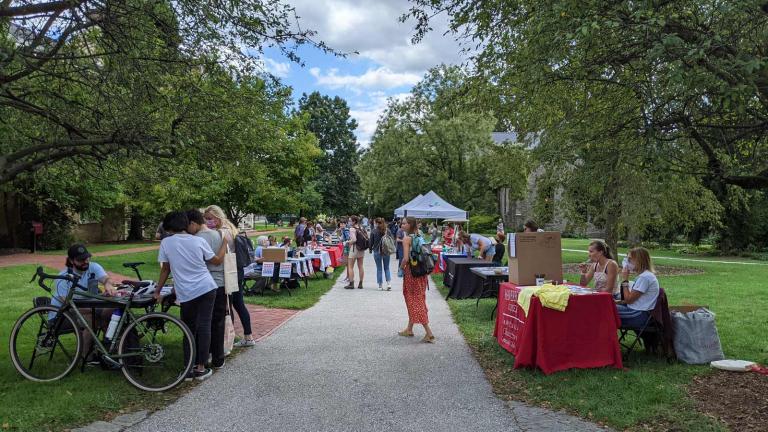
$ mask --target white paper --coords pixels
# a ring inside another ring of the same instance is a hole
[[[274,264],[276,263],[270,262],[264,262],[262,268],[262,277],[272,277],[274,273]]]
[[[507,255],[510,259],[516,257],[516,234],[514,233],[508,233],[507,236],[508,247],[508,251]]]
[[[279,273],[279,277],[282,278],[289,278],[291,275],[291,268],[292,266],[290,262],[284,262],[280,263]]]

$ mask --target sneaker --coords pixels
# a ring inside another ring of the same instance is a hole
[[[202,371],[193,370],[194,379],[198,381],[203,381],[210,377],[212,374],[212,370],[208,368],[206,368]]]
[[[241,339],[241,340],[237,342],[232,346],[240,348],[248,347],[252,347],[256,345],[256,341],[252,339]]]
[[[194,378],[194,369],[187,373],[184,379],[185,382],[189,382],[193,380]]]
[[[212,368],[215,370],[219,370],[223,368],[225,364],[225,360],[222,359],[220,363],[216,362],[212,363]]]
[[[379,290],[383,290],[383,286],[382,284],[378,284],[378,288]]]
[[[386,289],[387,291],[391,291],[391,283],[387,283],[387,287]]]
[[[97,366],[101,365],[101,360],[100,356],[96,353],[91,353],[91,354],[86,360],[86,364],[90,366]]]

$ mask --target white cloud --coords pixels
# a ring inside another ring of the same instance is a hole
[[[266,56],[263,60],[265,70],[279,78],[283,78],[287,77],[290,71],[291,66],[289,62],[279,62]]]
[[[381,67],[374,69],[369,69],[361,75],[339,75],[337,69],[330,69],[324,74],[320,68],[314,67],[309,70],[311,75],[315,77],[318,85],[325,86],[333,89],[344,88],[348,88],[356,90],[365,89],[390,89],[403,86],[410,86],[414,85],[420,81],[421,76],[413,73],[396,73],[385,67]]]
[[[411,95],[408,93],[399,93],[392,95],[387,95],[382,92],[372,92],[368,94],[369,101],[366,103],[358,102],[355,104],[357,109],[350,109],[350,116],[358,122],[358,127],[355,132],[359,142],[362,146],[366,147],[370,144],[371,138],[375,131],[379,118],[386,109],[389,99],[402,100]]]
[[[412,20],[402,24],[398,19],[412,5],[406,0],[330,0],[319,2],[315,0],[294,0],[292,4],[299,15],[302,27],[318,31],[316,39],[325,41],[332,48],[349,53],[358,52],[360,58],[371,60],[394,72],[402,73],[406,72],[421,75],[429,68],[440,63],[454,64],[463,63],[467,59],[461,54],[459,45],[452,36],[442,36],[447,28],[446,16],[435,17],[431,23],[433,30],[420,43],[415,45],[410,42],[414,26]],[[354,60],[357,56],[351,54],[350,59]]]

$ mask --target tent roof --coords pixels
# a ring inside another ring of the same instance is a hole
[[[413,204],[404,206],[403,211],[403,216],[411,216],[419,218],[437,218],[441,219],[452,218],[468,218],[467,212],[454,206],[447,202],[433,191],[430,191],[419,200]]]
[[[412,206],[419,202],[424,196],[423,194],[420,194],[414,198],[400,207],[396,209],[394,213],[396,217],[403,217],[405,208]]]

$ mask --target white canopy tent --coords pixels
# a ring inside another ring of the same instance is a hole
[[[419,202],[424,196],[425,195],[420,194],[407,203],[396,209],[395,209],[394,213],[396,217],[404,217],[404,211],[406,207],[412,206]]]
[[[468,212],[458,208],[447,202],[433,191],[430,191],[419,199],[418,197],[407,204],[396,210],[395,215],[401,217],[410,216],[422,219],[468,219]],[[398,215],[398,210],[402,210],[402,215]]]

